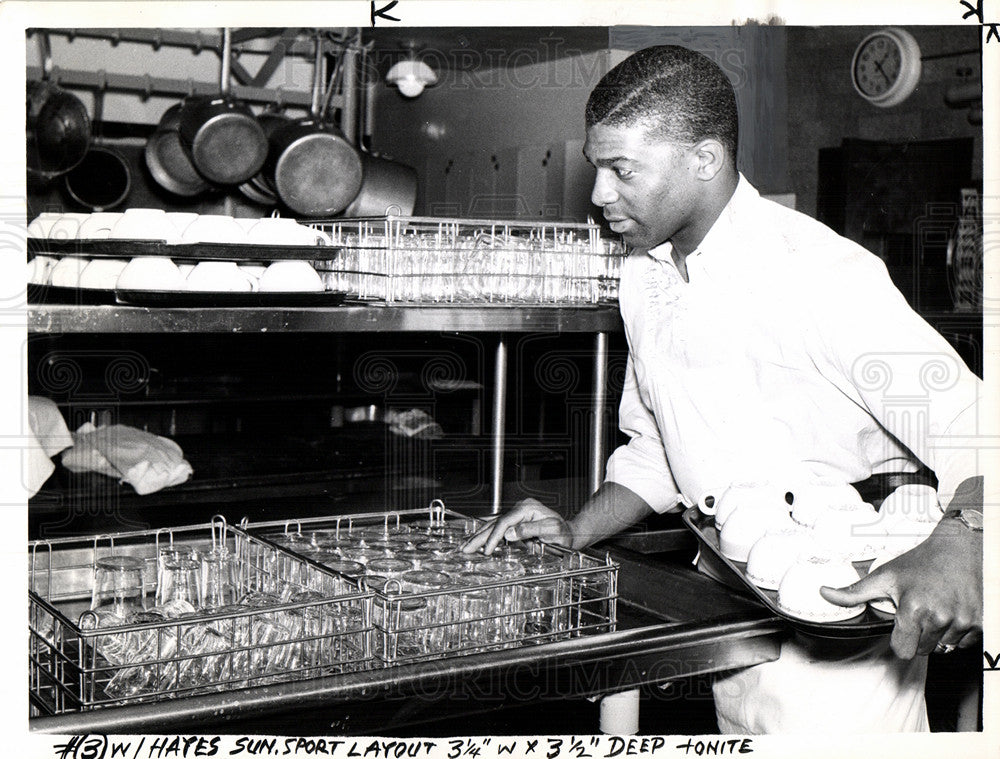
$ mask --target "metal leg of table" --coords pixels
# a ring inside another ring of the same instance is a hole
[[[595,491],[602,485],[606,460],[604,446],[605,424],[605,408],[607,393],[608,335],[602,331],[595,335],[593,370],[592,406],[590,479],[589,481],[591,492]]]
[[[492,457],[492,484],[491,513],[495,515],[500,513],[501,508],[505,431],[507,383],[507,346],[502,336],[498,341],[495,357],[493,392],[492,432],[493,436]]]
[[[638,689],[635,689],[613,694],[602,697],[600,705],[600,731],[605,734],[614,735],[634,735],[638,733],[639,723],[639,715],[640,693]]]

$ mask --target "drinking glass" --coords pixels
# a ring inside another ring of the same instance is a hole
[[[235,603],[238,592],[237,568],[233,557],[230,553],[228,547],[223,545],[212,549],[201,558],[200,599],[203,608],[217,608]]]
[[[344,559],[323,561],[324,566],[338,574],[333,586],[334,595],[350,595],[358,592],[357,579],[365,576],[366,572],[365,566],[359,562]]]
[[[367,566],[367,572],[389,579],[400,580],[405,573],[415,568],[411,562],[403,559],[395,558],[380,558],[376,559],[372,559]]]
[[[464,565],[462,561],[456,558],[450,558],[446,559],[433,559],[422,562],[421,569],[429,570],[443,573],[454,578],[462,574],[464,570]]]
[[[440,592],[452,587],[452,579],[446,574],[429,570],[413,570],[403,574],[400,580],[403,593],[426,594],[427,614],[427,625],[418,632],[417,639],[422,645],[425,653],[439,653],[458,645],[456,626],[452,624],[456,617],[455,595]]]
[[[94,567],[94,577],[92,591],[91,610],[109,612],[124,620],[133,613],[145,610],[145,602],[143,576],[144,561],[130,556],[110,556],[96,560]]]
[[[526,571],[520,562],[501,558],[493,558],[477,566],[477,571],[491,574],[498,578],[509,582],[498,589],[494,601],[496,605],[496,613],[500,615],[500,628],[504,642],[513,643],[522,637],[524,628],[523,597],[520,586],[513,580],[525,576]]]
[[[432,540],[419,543],[416,549],[426,554],[432,554],[438,557],[443,557],[458,551],[460,546],[459,542],[451,542],[439,540]]]
[[[189,604],[195,608],[199,607],[201,599],[200,585],[201,571],[201,561],[184,556],[173,555],[164,559],[161,570],[162,575],[157,587],[160,595],[157,599],[157,605],[163,607],[181,604]]]

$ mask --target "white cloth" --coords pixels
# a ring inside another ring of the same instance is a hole
[[[606,479],[626,486],[660,512],[683,500],[694,503],[705,491],[737,481],[793,482],[811,478],[857,483],[876,473],[914,471],[921,460],[938,475],[940,501],[947,505],[957,484],[976,473],[974,450],[947,446],[947,435],[973,435],[982,386],[947,342],[909,307],[878,258],[807,216],[763,199],[742,176],[733,197],[700,245],[686,259],[689,282],[684,281],[672,261],[670,243],[629,257],[623,267],[619,298],[630,350],[619,424],[631,440],[609,457]],[[922,691],[923,675],[889,654],[860,656],[817,667],[792,641],[783,647],[781,660],[732,675],[734,688],[754,688],[732,697],[724,679],[715,688],[720,724],[739,732],[776,732],[812,724],[829,715],[829,729],[864,729],[875,720],[883,732],[926,729]],[[835,670],[828,687],[805,687]],[[863,713],[866,704],[882,704],[874,717]],[[789,690],[788,681],[797,677],[804,685]],[[908,687],[912,677],[920,680],[920,688]]]
[[[26,456],[23,460],[23,479],[29,497],[34,496],[55,470],[55,466],[51,458],[73,444],[72,436],[57,406],[51,399],[40,396],[28,396],[28,411],[29,435],[26,447]]]
[[[117,476],[132,486],[140,496],[185,482],[194,473],[191,465],[184,459],[182,449],[172,440],[124,425],[114,425],[98,428],[88,423],[77,430],[74,447],[62,456],[63,464],[72,471],[95,471],[112,476]]]

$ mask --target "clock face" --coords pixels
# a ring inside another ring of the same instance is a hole
[[[851,69],[853,85],[859,94],[875,106],[888,107],[899,104],[913,92],[919,83],[921,72],[921,56],[919,46],[913,36],[903,29],[891,27],[872,33],[863,39],[855,51]]]
[[[901,71],[902,57],[899,45],[892,39],[884,35],[879,35],[871,38],[860,48],[856,57],[854,75],[855,81],[862,94],[877,97],[886,93],[898,79]]]

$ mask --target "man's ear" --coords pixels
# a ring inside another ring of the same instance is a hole
[[[721,142],[713,138],[706,138],[692,147],[696,162],[695,174],[698,179],[707,181],[712,179],[723,169],[726,159],[726,151]]]

